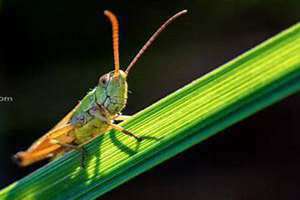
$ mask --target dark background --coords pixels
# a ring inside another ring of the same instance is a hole
[[[125,114],[132,114],[144,108],[168,94],[221,65],[265,40],[299,21],[300,17],[300,0],[260,0],[243,1],[231,0],[213,1],[209,0],[179,1],[62,1],[54,0],[50,1],[30,0],[26,1],[0,0],[0,96],[13,96],[14,102],[0,102],[0,189],[21,178],[43,165],[42,163],[23,169],[13,164],[10,158],[15,153],[26,148],[60,119],[95,85],[100,75],[112,70],[111,26],[102,14],[104,9],[110,9],[118,15],[121,27],[120,40],[121,65],[125,68],[144,42],[163,21],[179,10],[188,9],[189,13],[170,26],[147,52],[131,72],[129,83],[131,92]],[[300,134],[299,127],[300,97],[298,93],[231,127],[217,135],[132,180],[104,196],[107,200],[120,199],[221,199],[245,200],[252,199],[300,199]]]

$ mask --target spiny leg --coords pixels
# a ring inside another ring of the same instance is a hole
[[[120,114],[118,115],[116,115],[114,119],[116,121],[124,121],[132,117],[133,116],[128,115],[124,115]],[[160,138],[148,136],[142,136],[141,138],[140,136],[138,140],[140,141],[145,139],[159,141],[161,138],[162,140],[162,137]],[[123,127],[119,126],[118,128],[121,128],[119,129],[115,128],[115,129],[118,129],[116,130],[121,131],[126,134],[131,136],[136,137],[138,137],[133,134],[134,133],[127,131],[129,130],[125,130]],[[118,125],[112,124],[116,126]],[[120,130],[121,129],[123,129],[123,130],[124,131]],[[114,128],[113,126],[112,127]]]
[[[112,123],[109,123],[109,124],[112,128],[125,134],[129,136],[133,137],[139,142],[140,142],[144,139],[140,137],[131,132],[120,126]]]
[[[120,131],[125,134],[129,136],[134,137],[139,143],[143,139],[137,136],[131,132],[118,125],[111,123],[113,122],[106,117],[101,114],[107,112],[107,110],[105,108],[97,106],[94,106],[89,110],[90,114],[102,121],[106,123],[112,127],[114,129]],[[101,108],[103,112],[100,111]]]
[[[81,166],[82,168],[86,168],[85,167],[84,163],[85,159],[87,153],[85,148],[82,146],[78,146],[70,144],[62,143],[60,141],[53,139],[52,138],[51,143],[60,145],[61,146],[66,148],[73,149],[80,152],[81,156],[81,162],[80,160]]]

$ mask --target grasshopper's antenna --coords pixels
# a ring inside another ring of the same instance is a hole
[[[159,27],[159,28],[148,40],[145,44],[140,50],[128,66],[125,72],[126,72],[127,76],[130,70],[142,55],[153,42],[166,27],[177,18],[187,13],[187,10],[182,10],[171,17],[163,24]]]
[[[114,75],[115,78],[118,78],[119,74],[120,65],[119,60],[119,24],[117,18],[111,11],[107,10],[105,10],[104,13],[105,17],[106,15],[110,21],[112,25],[112,32],[113,46],[114,60],[114,64],[115,68]]]

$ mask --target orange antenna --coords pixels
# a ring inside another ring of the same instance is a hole
[[[120,65],[119,60],[119,25],[118,21],[116,17],[111,11],[105,9],[104,14],[110,20],[112,27],[112,32],[113,46],[114,60],[114,64],[115,68],[114,75],[115,78],[118,78],[119,74]]]
[[[172,22],[177,18],[187,13],[187,10],[182,10],[171,17],[163,24],[159,27],[159,28],[148,40],[140,50],[128,66],[125,72],[128,74],[130,70],[135,64],[142,55],[154,41],[165,28]]]

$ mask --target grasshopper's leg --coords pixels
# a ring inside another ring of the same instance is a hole
[[[113,124],[111,120],[107,119],[107,117],[103,116],[100,111],[99,108],[100,107],[94,107],[90,110],[90,114],[91,114],[100,120],[107,123],[109,125],[114,129],[120,131],[125,134],[129,136],[134,137],[138,142],[142,141],[142,138],[141,138],[137,136],[131,132],[118,125],[114,124]]]
[[[83,168],[85,167],[84,164],[85,159],[86,155],[86,151],[84,147],[82,146],[78,146],[70,144],[62,143],[60,141],[53,139],[52,138],[51,143],[60,145],[61,146],[67,148],[76,150],[80,152],[81,154],[81,167]]]
[[[126,115],[119,115],[115,117],[117,118],[113,119],[119,121],[124,121],[130,118],[132,116]]]
[[[143,139],[140,137],[129,131],[118,125],[112,123],[108,124],[114,129],[123,133],[129,136],[134,137],[137,141],[141,142]]]

